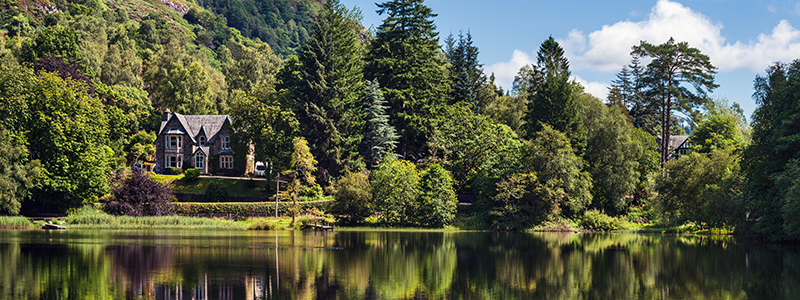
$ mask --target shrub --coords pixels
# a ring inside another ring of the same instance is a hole
[[[116,187],[112,191],[116,201],[111,201],[105,205],[104,210],[107,212],[119,215],[129,215],[133,216],[152,215],[158,216],[174,214],[174,208],[171,202],[174,198],[169,184],[158,183],[143,172],[133,172],[127,177]]]
[[[335,215],[340,222],[347,224],[353,224],[363,222],[365,218],[373,214],[374,210],[372,203],[372,192],[369,181],[369,176],[367,172],[352,173],[348,172],[343,176],[331,184],[331,193],[335,199],[331,208],[331,213]]]
[[[175,203],[176,213],[181,214],[275,214],[275,202],[228,202],[224,203],[184,202],[184,203]],[[321,211],[326,211],[333,201],[316,201],[314,202],[299,202],[297,204],[301,211],[307,211],[315,208]],[[292,202],[279,202],[278,211],[281,214],[285,214],[292,205]]]
[[[314,184],[316,185],[302,187],[302,188],[299,193],[299,196],[304,197],[317,198],[321,198],[323,195],[323,191],[322,187],[318,184]]]
[[[419,173],[415,165],[408,161],[391,159],[381,163],[380,167],[372,173],[372,177],[371,184],[376,211],[380,212],[380,221],[387,224],[398,225],[408,225],[412,220],[413,214],[416,210],[417,197],[420,195],[419,184],[420,178]]]
[[[618,220],[599,211],[594,209],[584,212],[583,218],[580,221],[580,226],[587,230],[604,231],[608,231],[617,229],[621,229],[622,226]]]
[[[34,224],[28,219],[24,217],[0,216],[0,229],[24,229],[33,228]]]
[[[197,169],[190,169],[186,170],[184,174],[185,174],[184,177],[187,181],[192,182],[196,181],[199,177],[201,175],[201,171]]]
[[[443,168],[438,164],[431,164],[424,173],[420,182],[422,193],[418,200],[418,208],[416,214],[417,224],[425,226],[438,227],[448,226],[455,216],[457,205],[457,200],[455,192],[453,188],[453,181],[451,175]]]
[[[166,167],[164,173],[168,175],[178,175],[183,174],[183,170],[181,168],[173,167]]]
[[[229,195],[227,189],[223,183],[219,181],[212,181],[208,186],[205,193],[204,197],[206,202],[222,202],[226,201]]]

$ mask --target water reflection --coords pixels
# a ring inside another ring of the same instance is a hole
[[[443,232],[340,232],[328,233],[289,231],[271,232],[183,231],[78,231],[56,232],[4,230],[0,232],[0,298],[5,299],[410,299],[789,299],[800,298],[800,254],[795,248],[759,247],[737,244],[730,238],[685,237],[621,234]]]

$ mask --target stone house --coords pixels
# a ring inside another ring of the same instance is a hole
[[[249,152],[237,161],[232,145],[231,138],[232,131],[231,117],[227,115],[184,115],[166,110],[163,115],[161,124],[155,141],[156,153],[156,162],[154,170],[159,173],[163,173],[167,167],[174,167],[183,169],[194,168],[206,174],[232,176],[239,176],[253,172],[253,157]]]

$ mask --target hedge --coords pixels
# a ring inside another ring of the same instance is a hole
[[[184,215],[205,214],[274,214],[275,210],[275,202],[231,202],[213,203],[191,202],[184,202],[180,203],[174,203],[176,207],[176,213]],[[315,208],[321,211],[327,211],[328,207],[332,204],[333,200],[323,200],[321,201],[316,201],[298,202],[298,206],[304,211]],[[278,213],[285,214],[287,210],[292,204],[292,202],[279,202],[278,209]]]

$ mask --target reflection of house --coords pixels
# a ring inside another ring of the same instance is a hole
[[[249,155],[235,162],[231,141],[232,130],[230,117],[226,115],[183,115],[165,110],[155,144],[156,148],[156,172],[164,172],[166,167],[173,167],[185,169],[192,168],[198,169],[203,173],[233,175],[242,175],[247,171],[252,172],[252,164],[247,161],[252,159]]]
[[[689,154],[692,150],[692,146],[689,142],[689,135],[671,135],[670,138],[669,149],[670,147],[670,159],[677,159],[684,155]]]

